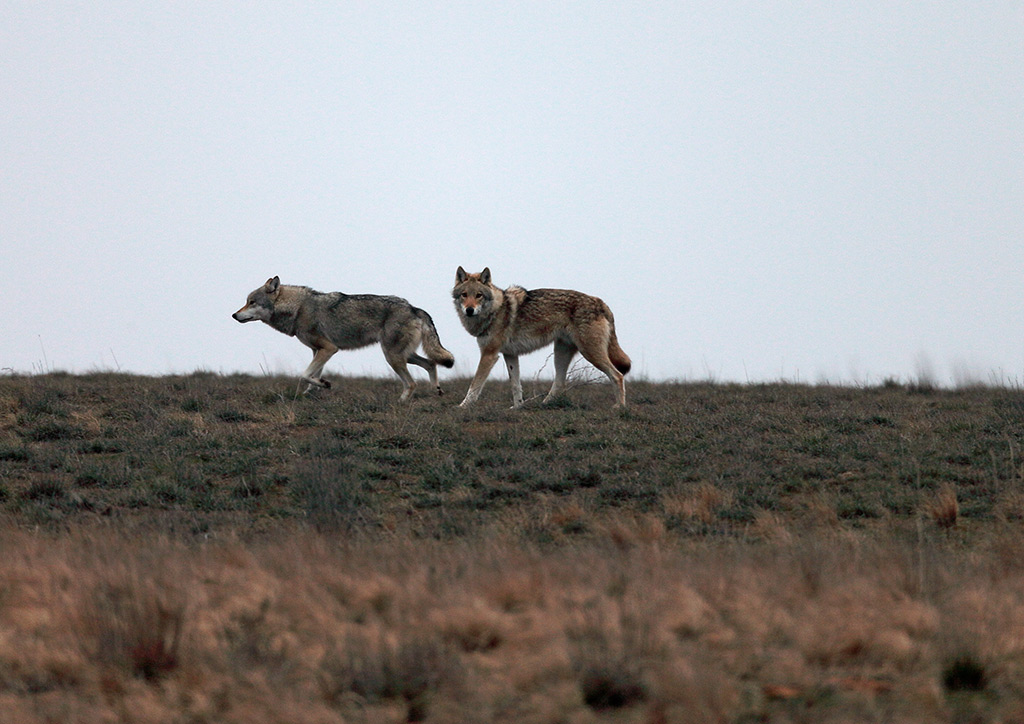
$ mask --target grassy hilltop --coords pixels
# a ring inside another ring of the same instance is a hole
[[[0,709],[20,721],[260,722],[437,721],[577,722],[598,721],[980,721],[1024,718],[1024,392],[1003,388],[944,390],[894,385],[863,389],[790,385],[631,384],[629,410],[615,412],[607,385],[579,384],[557,405],[509,411],[507,384],[491,383],[476,409],[457,408],[468,382],[455,379],[444,399],[422,395],[400,406],[396,380],[340,379],[333,390],[295,399],[293,378],[196,375],[164,377],[48,375],[0,377]],[[527,383],[526,396],[547,391]]]

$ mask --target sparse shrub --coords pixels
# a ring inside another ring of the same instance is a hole
[[[242,500],[253,499],[261,497],[264,492],[264,487],[259,481],[255,480],[251,481],[243,478],[232,488],[232,495],[236,498]]]
[[[877,501],[872,500],[861,497],[851,497],[843,500],[837,504],[836,511],[837,516],[841,519],[848,520],[872,519],[881,517],[882,513],[880,506]]]
[[[248,422],[252,420],[250,415],[242,411],[230,408],[226,408],[217,412],[215,416],[221,421],[229,423],[233,423]]]
[[[156,500],[161,504],[170,505],[186,500],[188,497],[188,491],[186,490],[175,481],[162,479],[152,482],[151,491]]]
[[[29,458],[29,451],[28,447],[24,445],[6,444],[0,445],[0,462],[26,462]]]
[[[124,452],[124,446],[119,442],[115,440],[92,440],[81,443],[78,447],[78,452],[85,454],[114,454]]]
[[[461,607],[445,613],[439,625],[445,639],[463,651],[469,653],[493,650],[500,646],[507,637],[503,620],[497,612],[479,607]]]
[[[27,500],[34,501],[59,500],[64,498],[67,493],[64,483],[60,480],[52,478],[33,482],[23,493],[22,497]]]
[[[926,512],[937,526],[947,529],[955,527],[959,517],[959,505],[955,488],[948,483],[943,484],[933,499],[926,506]]]
[[[141,577],[135,572],[120,580],[115,572],[112,580],[104,581],[97,585],[85,608],[79,614],[83,634],[83,645],[90,657],[112,667],[122,669],[134,676],[149,681],[155,681],[172,672],[181,664],[186,633],[187,601],[184,590],[165,580],[154,580],[151,576]]]
[[[756,520],[757,512],[751,507],[745,503],[739,502],[721,510],[717,515],[724,521],[744,525],[752,523]]]
[[[906,388],[909,393],[919,395],[929,395],[936,392],[936,382],[927,375],[921,375],[915,380],[909,383]]]
[[[48,386],[41,386],[25,392],[20,396],[19,404],[22,410],[28,417],[45,416],[51,416],[63,418],[69,415],[70,409],[66,401],[68,395],[62,390]]]
[[[642,509],[650,508],[657,500],[658,492],[654,487],[635,485],[616,485],[601,488],[598,493],[598,499],[603,503],[609,505],[622,505],[630,503],[639,503]]]
[[[38,442],[46,442],[81,439],[86,437],[85,431],[78,426],[58,420],[46,420],[27,429],[24,434],[30,440]]]
[[[624,666],[625,661],[597,663],[578,672],[579,681],[584,701],[589,707],[599,710],[620,708],[643,701],[647,698],[647,690],[642,680],[628,667]]]
[[[407,705],[407,721],[422,721],[426,716],[431,696],[443,688],[457,690],[462,686],[465,674],[461,658],[453,648],[438,637],[405,632],[396,642],[389,642],[382,636],[374,637],[368,634],[352,634],[326,656],[320,672],[320,686],[324,696],[329,702],[337,703],[343,700],[347,694],[352,693],[371,703],[392,699],[403,700]]]
[[[644,701],[648,698],[648,688],[640,664],[643,652],[637,647],[638,642],[633,640],[633,632],[624,632],[625,641],[615,643],[609,639],[608,622],[577,632],[570,632],[572,643],[570,654],[571,661],[585,704],[594,710],[617,709]]]
[[[381,438],[377,442],[377,446],[384,449],[401,449],[399,450],[412,449],[418,447],[417,443],[408,436],[400,434],[396,434]]]
[[[265,406],[272,406],[286,401],[284,394],[276,391],[267,391],[262,396],[260,401]]]
[[[680,518],[685,521],[694,519],[706,525],[711,525],[717,518],[720,510],[727,507],[732,501],[732,494],[709,482],[703,482],[691,489],[686,489],[686,494],[674,494],[663,496],[661,503],[664,511],[670,516]]]
[[[544,409],[568,410],[580,407],[579,403],[574,401],[571,397],[563,392],[559,394],[552,400],[544,403]]]
[[[530,485],[530,490],[550,492],[559,495],[566,495],[572,492],[575,486],[567,479],[563,477],[544,477],[533,481]]]
[[[604,481],[602,474],[593,467],[584,471],[576,470],[569,472],[568,479],[577,485],[582,488],[590,488],[600,486]]]
[[[205,401],[199,398],[194,397],[190,397],[183,400],[180,405],[182,410],[188,412],[199,412],[205,409],[206,405]]]
[[[449,491],[462,483],[468,482],[467,473],[462,466],[456,463],[452,457],[443,462],[429,467],[423,475],[421,484],[427,489],[433,491]]]
[[[968,654],[962,654],[948,663],[943,670],[942,675],[943,686],[947,691],[954,692],[970,691],[975,692],[984,690],[987,686],[988,676],[986,667],[973,656]]]
[[[86,464],[78,472],[74,481],[75,486],[82,487],[125,488],[133,482],[133,474],[126,461],[120,460],[115,462],[102,462]]]
[[[96,466],[91,466],[81,470],[74,480],[77,487],[91,487],[101,485],[105,483],[106,477],[100,469]]]
[[[174,419],[168,421],[163,424],[161,432],[168,437],[177,438],[190,436],[194,431],[193,423],[189,420]]]

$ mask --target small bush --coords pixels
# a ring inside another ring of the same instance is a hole
[[[67,417],[69,413],[69,407],[66,402],[67,394],[60,390],[50,387],[40,387],[22,394],[19,401],[22,411],[29,416],[42,416]]]
[[[942,486],[933,499],[926,507],[927,513],[938,527],[948,529],[957,526],[960,510],[956,490],[953,486],[947,483]]]
[[[132,471],[124,461],[110,463],[104,462],[84,465],[79,471],[74,480],[75,486],[81,487],[123,488],[129,486],[133,479]]]
[[[251,416],[242,411],[228,408],[230,409],[219,410],[216,414],[217,419],[229,423],[233,423],[248,422],[252,420]]]
[[[58,500],[63,499],[66,494],[66,489],[64,485],[60,480],[54,479],[49,479],[34,482],[23,492],[22,497],[27,500],[35,501]]]
[[[49,420],[40,423],[26,430],[24,434],[30,440],[38,442],[45,442],[81,439],[86,437],[85,431],[79,427],[62,421]]]
[[[186,630],[186,602],[183,594],[179,591],[167,588],[159,589],[151,582],[139,580],[109,581],[97,586],[90,603],[81,614],[86,635],[84,642],[88,654],[106,665],[125,670],[133,676],[149,681],[155,681],[174,671],[181,663]]]
[[[29,458],[29,449],[23,445],[0,445],[0,462],[6,461],[11,462],[26,462]]]
[[[326,656],[320,679],[321,688],[327,701],[339,701],[351,693],[373,703],[391,699],[404,700],[408,706],[407,721],[420,721],[425,718],[431,695],[442,688],[457,689],[463,684],[464,670],[461,659],[454,649],[439,638],[428,636],[403,636],[393,643],[363,635],[353,635]]]
[[[942,676],[943,685],[946,690],[951,692],[972,691],[983,691],[986,687],[988,678],[985,667],[971,655],[961,655],[954,659],[944,668]]]
[[[81,443],[78,447],[78,452],[85,454],[114,454],[124,452],[124,447],[120,442],[113,440],[94,440]]]
[[[570,481],[582,488],[590,488],[600,486],[603,481],[603,477],[600,472],[591,468],[585,471],[573,471],[567,476]]]
[[[647,690],[641,679],[628,667],[622,667],[623,662],[600,664],[588,667],[578,673],[583,698],[586,705],[596,710],[621,708],[647,699]]]

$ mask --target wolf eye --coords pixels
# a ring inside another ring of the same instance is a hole
[[[482,293],[477,293],[476,295],[476,299],[482,299],[483,297]]]
[[[461,293],[461,298],[463,298],[464,299],[468,297],[468,293],[464,292]]]

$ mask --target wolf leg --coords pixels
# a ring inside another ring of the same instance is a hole
[[[411,353],[408,358],[407,361],[424,369],[428,372],[431,384],[439,395],[445,394],[439,384],[437,372],[437,363],[431,360],[414,353]]]
[[[326,388],[330,388],[331,384],[329,381],[322,379],[321,374],[324,367],[327,362],[338,350],[338,348],[321,347],[314,350],[314,354],[313,359],[310,364],[300,377],[299,388],[304,381],[307,385],[304,392],[308,393],[314,386]]]
[[[624,376],[611,362],[605,354],[603,359],[599,356],[589,357],[584,351],[584,356],[598,369],[605,374],[616,388],[616,398],[615,407],[622,407],[626,406]]]
[[[556,338],[554,345],[554,355],[555,377],[553,384],[549,392],[544,399],[544,403],[549,403],[565,388],[567,372],[571,362],[577,351],[577,347],[570,341]]]
[[[615,407],[622,407],[626,406],[624,375],[615,366],[612,362],[609,355],[610,323],[604,321],[595,324],[582,331],[577,341],[577,345],[582,355],[599,370],[606,375],[616,388],[616,400]]]
[[[504,360],[508,370],[512,391],[513,402],[512,409],[517,409],[523,405],[523,395],[520,377],[520,370],[518,356],[510,353],[504,353]]]
[[[408,401],[412,396],[413,391],[416,385],[414,380],[409,372],[405,359],[401,356],[385,352],[385,356],[386,360],[401,380],[403,384],[403,390],[398,401],[403,402]]]
[[[498,358],[498,351],[492,352],[482,352],[478,368],[471,383],[464,400],[460,403],[460,407],[467,407],[472,404],[477,400],[490,372]]]

